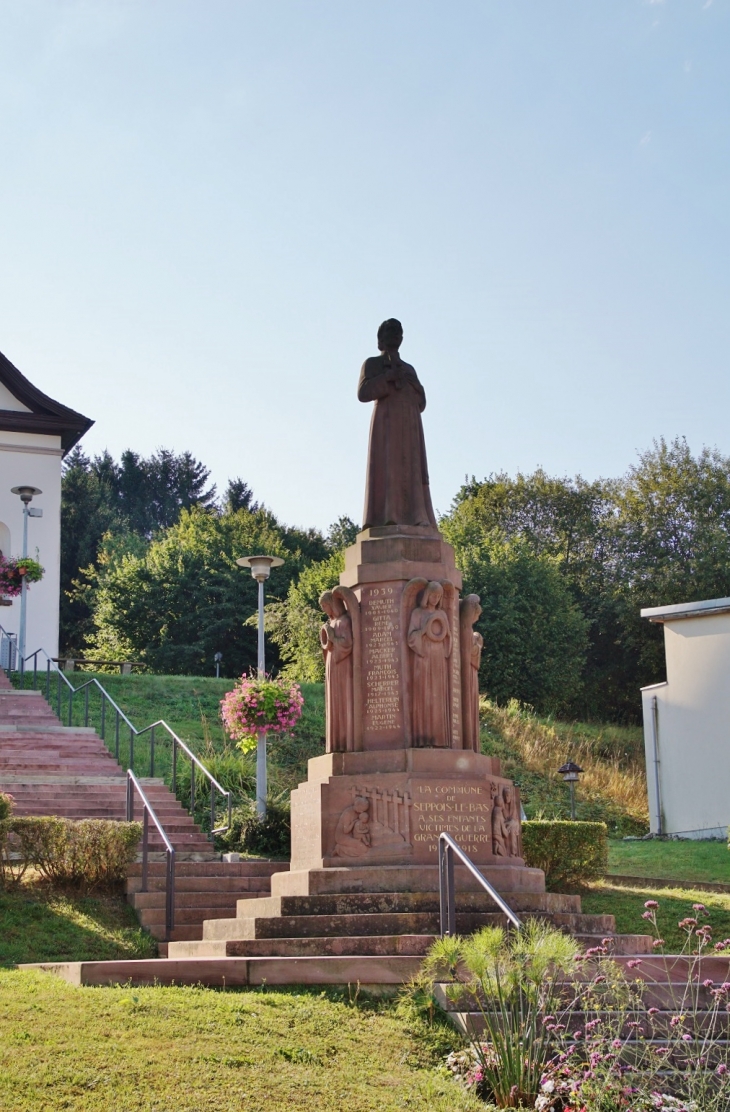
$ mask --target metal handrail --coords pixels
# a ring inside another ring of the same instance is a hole
[[[149,818],[154,824],[166,847],[166,909],[165,913],[166,931],[166,940],[170,939],[174,926],[175,896],[175,850],[163,827],[133,771],[130,768],[127,772],[126,817],[128,822],[134,821],[134,791],[138,793],[143,803],[142,880],[140,892],[148,892],[148,860]]]
[[[57,679],[56,703],[58,717],[62,720],[62,682],[67,686],[68,698],[67,725],[73,725],[73,698],[79,692],[84,691],[84,726],[89,726],[89,691],[95,689],[101,694],[101,710],[100,735],[106,743],[107,703],[115,713],[114,730],[114,757],[120,764],[120,723],[124,723],[129,731],[129,766],[134,767],[135,740],[150,732],[150,761],[149,776],[154,779],[155,767],[155,730],[159,727],[165,730],[172,740],[172,790],[175,795],[177,791],[177,771],[178,749],[191,760],[190,811],[194,813],[196,793],[195,767],[210,783],[210,838],[223,833],[230,828],[232,815],[232,793],[221,786],[200,760],[164,720],[159,720],[139,731],[95,676],[75,688],[61,669],[55,668]],[[27,661],[34,659],[33,678],[33,690],[37,688],[37,655],[42,652],[46,657],[46,697],[50,703],[51,666],[54,661],[43,648],[21,660],[21,677],[23,673],[22,665]],[[215,827],[216,807],[216,792],[224,798],[227,817],[226,826]]]
[[[522,929],[522,923],[499,893],[477,868],[467,855],[449,834],[441,832],[439,836],[439,884],[440,906],[440,937],[447,935],[452,936],[456,935],[456,918],[454,860],[455,854],[471,874],[488,893],[500,909],[518,930]]]

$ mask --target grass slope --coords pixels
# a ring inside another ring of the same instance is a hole
[[[616,919],[616,928],[619,933],[647,934],[647,925],[641,918],[646,900],[656,900],[660,906],[658,917],[661,935],[665,941],[664,953],[676,953],[681,950],[687,935],[677,927],[678,921],[696,915],[691,906],[695,903],[703,903],[710,914],[709,920],[702,919],[713,927],[713,938],[717,941],[730,937],[730,894],[703,891],[700,886],[695,890],[654,888],[650,884],[631,887],[612,885],[608,877],[604,883],[594,885],[582,893],[582,911],[592,914],[613,914]]]
[[[403,1110],[437,1112],[474,1112],[485,1107],[434,1066],[436,1047],[407,1033],[389,1004],[350,1004],[347,993],[296,990],[220,992],[202,988],[75,988],[45,973],[0,971],[0,1102],[4,1112],[46,1112],[69,1108],[77,1112],[106,1112],[111,1108],[132,1112],[241,1112],[271,1112],[294,1109],[304,1112],[350,1112],[354,1109]]]
[[[501,758],[505,773],[519,783],[527,816],[569,817],[569,796],[567,787],[557,775],[557,768],[570,757],[586,769],[578,790],[578,818],[606,821],[612,833],[643,833],[648,829],[642,734],[641,728],[564,722],[540,718],[514,702],[503,708],[482,700],[482,750]],[[219,702],[235,681],[210,677],[102,674],[97,677],[138,730],[162,717],[201,758],[230,750],[219,719]],[[307,759],[324,751],[324,697],[322,684],[302,684],[305,701],[304,715],[290,739],[272,741],[269,751],[269,775],[272,792],[289,791],[305,778]],[[162,734],[157,731],[155,773],[170,778],[170,749]],[[148,735],[136,743],[134,767],[141,776],[150,774],[150,740]],[[92,690],[89,702],[90,724],[100,728],[100,699]],[[120,732],[120,759],[129,764],[129,732],[122,726]],[[78,694],[74,699],[73,721],[78,725],[84,722],[84,697]],[[114,749],[114,719],[107,716],[107,742]],[[77,687],[93,674],[78,672],[71,677]],[[67,722],[67,700],[64,690],[61,709],[62,719]],[[58,687],[51,685],[54,707]]]
[[[570,758],[585,770],[576,792],[576,818],[588,821],[604,821],[613,834],[644,834],[648,829],[648,818],[642,732],[640,728],[580,723],[562,723],[550,718],[541,718],[514,701],[504,708],[482,699],[482,751],[501,758],[504,774],[518,782],[524,808],[529,818],[570,818],[570,790],[557,774],[557,769]]]
[[[730,883],[730,853],[725,842],[678,840],[656,840],[636,842],[627,842],[611,840],[609,844],[609,873],[679,881],[697,884],[708,883]]]
[[[119,958],[149,958],[157,955],[157,943],[139,925],[134,911],[121,894],[112,894],[80,896],[71,892],[62,893],[44,884],[25,879],[21,884],[0,891],[0,965],[56,960],[109,960]]]

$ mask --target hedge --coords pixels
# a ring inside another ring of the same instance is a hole
[[[135,856],[142,831],[142,824],[98,819],[74,820],[57,817],[10,817],[0,823],[0,878],[3,882],[18,881],[29,867],[36,869],[43,877],[56,883],[88,888],[123,881]]]
[[[0,792],[0,822],[6,820],[10,815],[13,809],[14,802],[12,796],[6,793]]]
[[[523,852],[527,865],[544,870],[548,890],[566,889],[600,877],[606,873],[608,864],[607,825],[601,822],[527,820],[522,823]]]

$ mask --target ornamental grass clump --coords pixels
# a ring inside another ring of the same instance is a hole
[[[29,557],[20,557],[16,559],[8,559],[0,554],[0,595],[11,597],[15,597],[21,594],[22,586],[24,579],[27,584],[38,582],[43,578],[44,568],[36,561]]]
[[[299,684],[282,678],[260,677],[244,674],[235,686],[221,701],[221,717],[226,731],[244,753],[255,748],[258,731],[270,731],[277,734],[285,734],[292,730],[301,716],[304,701]]]
[[[447,938],[435,943],[424,966],[430,977],[447,979],[450,984],[433,985],[473,1019],[467,1020],[468,1049],[454,1052],[446,1060],[446,1066],[480,1096],[500,1108],[531,1109],[541,1112],[723,1112],[730,1110],[730,981],[718,980],[715,957],[730,951],[730,939],[714,942],[705,907],[697,903],[679,925],[686,938],[680,954],[663,957],[656,901],[648,900],[642,917],[654,931],[653,955],[628,959],[624,969],[612,955],[613,941],[609,937],[583,953],[551,927],[529,923],[522,933],[509,935],[497,928],[487,928],[469,939]],[[571,960],[560,939],[575,951]],[[424,996],[423,976],[417,990]]]
[[[435,981],[445,977],[451,981],[446,990],[449,999],[466,1012],[478,1015],[479,1023],[468,1031],[473,1064],[465,1080],[485,1099],[490,1100],[499,1108],[532,1108],[539,1093],[543,1074],[555,1051],[553,1034],[543,1022],[543,1017],[560,1009],[564,983],[572,976],[579,948],[572,938],[539,920],[529,920],[520,932],[508,932],[500,927],[486,927],[468,938],[448,937],[435,941],[424,964],[424,972]]]

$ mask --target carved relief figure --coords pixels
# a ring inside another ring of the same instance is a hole
[[[335,833],[335,841],[334,856],[347,857],[361,857],[368,853],[371,844],[370,831],[369,800],[360,796],[355,796],[352,804],[343,811],[338,821]]]
[[[479,598],[476,594],[470,594],[460,601],[460,632],[463,748],[481,752],[480,739],[479,706],[479,669],[484,638],[472,627],[482,613]]]
[[[378,329],[378,345],[381,355],[367,359],[362,367],[358,388],[358,399],[362,402],[375,402],[370,432],[363,528],[393,524],[437,527],[431,500],[424,438],[421,415],[426,405],[425,393],[414,368],[400,359],[399,350],[403,337],[400,321],[388,319]]]
[[[389,790],[373,786],[352,786],[352,803],[344,809],[337,823],[333,856],[342,857],[362,857],[369,853],[375,856],[394,856],[412,853],[411,830],[411,795],[396,788]]]
[[[492,833],[493,853],[498,856],[517,857],[521,855],[521,826],[517,811],[513,785],[507,784],[502,786],[492,783],[493,806],[492,815]]]
[[[354,750],[355,732],[353,685],[353,648],[354,644],[352,620],[341,597],[333,591],[325,591],[320,598],[320,606],[328,616],[328,620],[320,629],[320,641],[325,659],[326,725],[326,751],[350,751]]]
[[[449,747],[451,743],[449,721],[449,660],[452,650],[452,640],[448,616],[442,607],[444,587],[433,580],[424,587],[419,606],[412,611],[408,630],[407,643],[412,652],[410,698],[412,745],[422,747]]]

